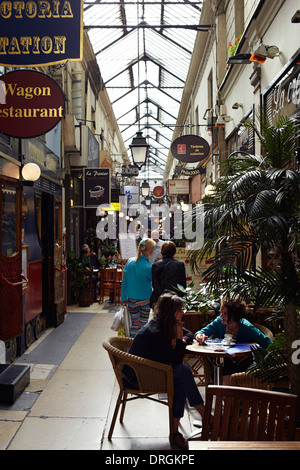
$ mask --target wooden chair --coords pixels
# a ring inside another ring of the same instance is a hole
[[[104,300],[104,295],[109,295],[113,294],[114,303],[116,303],[117,297],[117,289],[116,280],[117,268],[100,268],[100,289],[99,304],[103,302]]]
[[[283,436],[287,434],[287,440],[291,441],[295,439],[295,428],[296,406],[297,396],[283,393],[263,390],[228,386],[213,386],[209,385],[206,390],[206,398],[205,411],[202,426],[202,440],[206,440],[237,441],[264,441],[283,440]],[[213,423],[210,425],[210,418],[212,411],[212,406],[214,398],[215,400]]]
[[[174,393],[173,384],[173,371],[171,366],[160,363],[132,355],[127,352],[129,349],[133,339],[124,337],[110,337],[103,342],[103,346],[108,352],[120,389],[115,408],[108,436],[109,441],[112,437],[114,428],[120,405],[122,405],[120,417],[120,422],[123,422],[126,403],[140,398],[147,399],[166,405],[169,409],[169,423],[170,441],[172,444],[173,438],[173,397]],[[124,365],[127,365],[133,369],[136,375],[139,387],[138,389],[129,388],[124,385],[122,371]],[[152,397],[157,394],[167,394],[167,400],[160,400],[154,397]],[[134,396],[128,397],[129,394]]]
[[[118,302],[120,302],[121,296],[122,281],[123,275],[123,270],[120,268],[117,269],[116,280],[116,294]]]

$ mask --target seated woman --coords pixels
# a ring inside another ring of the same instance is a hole
[[[247,307],[246,303],[238,299],[223,299],[221,305],[220,316],[205,327],[198,331],[195,335],[196,340],[201,344],[209,337],[213,335],[219,338],[224,338],[224,334],[231,334],[233,338],[237,342],[257,343],[265,350],[272,341],[266,335],[256,328],[245,318],[244,318],[247,312]],[[239,360],[235,362],[234,358],[224,359],[223,376],[223,385],[230,385],[230,375],[239,372],[245,371],[252,364],[252,357],[250,356],[243,360]]]
[[[187,330],[182,325],[183,307],[184,301],[173,293],[169,292],[161,295],[156,304],[154,312],[154,318],[140,330],[134,339],[129,351],[129,353],[148,359],[162,363],[172,365],[173,370],[174,388],[174,404],[173,409],[174,441],[175,445],[181,449],[188,449],[188,442],[178,431],[179,422],[184,413],[186,398],[188,399],[190,404],[203,416],[204,410],[203,400],[195,383],[191,370],[187,365],[182,363],[185,350],[186,344],[192,342],[193,334]],[[129,387],[137,388],[137,380],[133,370],[125,366],[123,370],[125,377],[125,382]]]

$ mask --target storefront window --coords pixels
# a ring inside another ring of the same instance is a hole
[[[279,116],[289,116],[294,117],[299,116],[300,96],[300,54],[293,62],[291,66],[275,84],[268,91],[264,97],[265,107],[265,112],[270,122],[273,124],[278,120]]]
[[[17,218],[16,216],[17,212],[17,192],[15,188],[8,186],[3,186],[2,189],[2,254],[8,257],[10,257],[16,254],[18,250],[17,229],[18,231]]]

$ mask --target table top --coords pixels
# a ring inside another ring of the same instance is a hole
[[[229,355],[226,349],[224,349],[221,344],[219,348],[220,349],[213,349],[213,348],[211,344],[203,344],[201,345],[194,339],[192,344],[187,346],[186,347],[186,352],[196,353],[200,355],[212,357],[232,357],[233,355]],[[234,352],[234,357],[244,355],[248,355],[251,351],[251,345],[255,345],[255,343],[248,343],[249,348],[245,348],[241,351]]]
[[[205,441],[189,440],[189,451],[204,450],[300,450],[300,441],[235,441]]]

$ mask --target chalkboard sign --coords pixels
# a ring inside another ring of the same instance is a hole
[[[119,233],[119,240],[120,252],[123,260],[124,259],[128,259],[134,257],[136,257],[137,253],[136,237],[135,234],[129,233]]]

